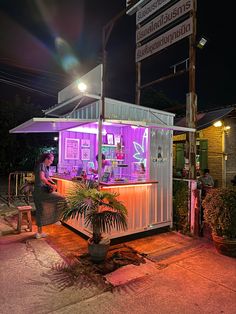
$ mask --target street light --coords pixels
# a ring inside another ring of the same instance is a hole
[[[80,99],[76,106],[73,109],[68,115],[68,117],[72,116],[74,113],[78,108],[84,99],[86,95],[85,96],[85,92],[87,89],[87,85],[83,82],[81,81],[80,83],[78,80],[77,85],[78,90],[82,93],[80,94],[82,94]]]
[[[208,38],[202,37],[201,37],[197,44],[197,48],[201,49],[204,48],[204,47],[206,44],[208,40],[206,39]]]

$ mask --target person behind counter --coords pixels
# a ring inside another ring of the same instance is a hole
[[[46,237],[48,235],[42,232],[42,226],[48,225],[59,222],[61,214],[63,208],[62,204],[65,203],[65,198],[56,191],[57,188],[54,182],[50,180],[49,173],[49,167],[53,162],[55,156],[51,153],[43,153],[36,165],[35,172],[35,185],[33,195],[33,197],[36,209],[36,224],[38,229],[35,235],[37,239]]]
[[[102,154],[102,170],[106,169],[105,168],[105,166],[109,166],[110,165],[109,161],[107,161],[105,156],[106,155]],[[98,174],[98,169],[96,169],[90,168],[89,171],[95,174]],[[98,155],[96,155],[96,160],[98,163]]]

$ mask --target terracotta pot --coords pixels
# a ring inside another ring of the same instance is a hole
[[[110,243],[110,239],[105,238],[107,239],[102,239],[99,244],[96,244],[91,241],[91,239],[88,240],[88,250],[92,261],[95,262],[101,262],[105,260],[107,253],[109,249]]]
[[[232,257],[236,257],[236,239],[229,239],[218,236],[214,234],[212,234],[213,241],[217,251],[222,254],[225,255]]]

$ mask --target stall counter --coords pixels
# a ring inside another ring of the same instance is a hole
[[[112,192],[119,194],[118,198],[123,202],[127,209],[128,213],[128,230],[118,232],[114,230],[109,236],[112,238],[115,238],[140,232],[148,230],[153,228],[153,226],[158,224],[157,201],[157,195],[158,181],[137,181],[135,182],[123,182],[101,183],[100,185],[102,189],[108,189]],[[63,195],[67,195],[70,189],[72,189],[75,184],[80,182],[69,179],[65,177],[53,177],[57,184],[58,192]],[[84,227],[82,219],[79,220],[71,219],[66,222],[69,226],[90,237],[90,230]]]

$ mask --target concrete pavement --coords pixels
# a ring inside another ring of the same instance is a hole
[[[57,252],[56,248],[51,246],[45,239],[37,240],[33,238],[33,233],[23,232],[19,235],[14,233],[0,236],[0,313],[24,314],[31,313],[39,314],[50,313],[60,314],[73,313],[120,313],[125,314],[133,313],[137,314],[150,313],[216,313],[232,314],[236,312],[236,259],[220,255],[215,250],[211,242],[201,239],[195,239],[172,232],[153,236],[125,243],[140,252],[147,254],[146,263],[137,266],[129,265],[121,268],[105,277],[110,284],[98,282],[86,283],[82,277],[79,283],[65,286],[69,278],[61,277],[55,265],[62,265],[66,262]],[[6,221],[1,218],[2,224]]]

